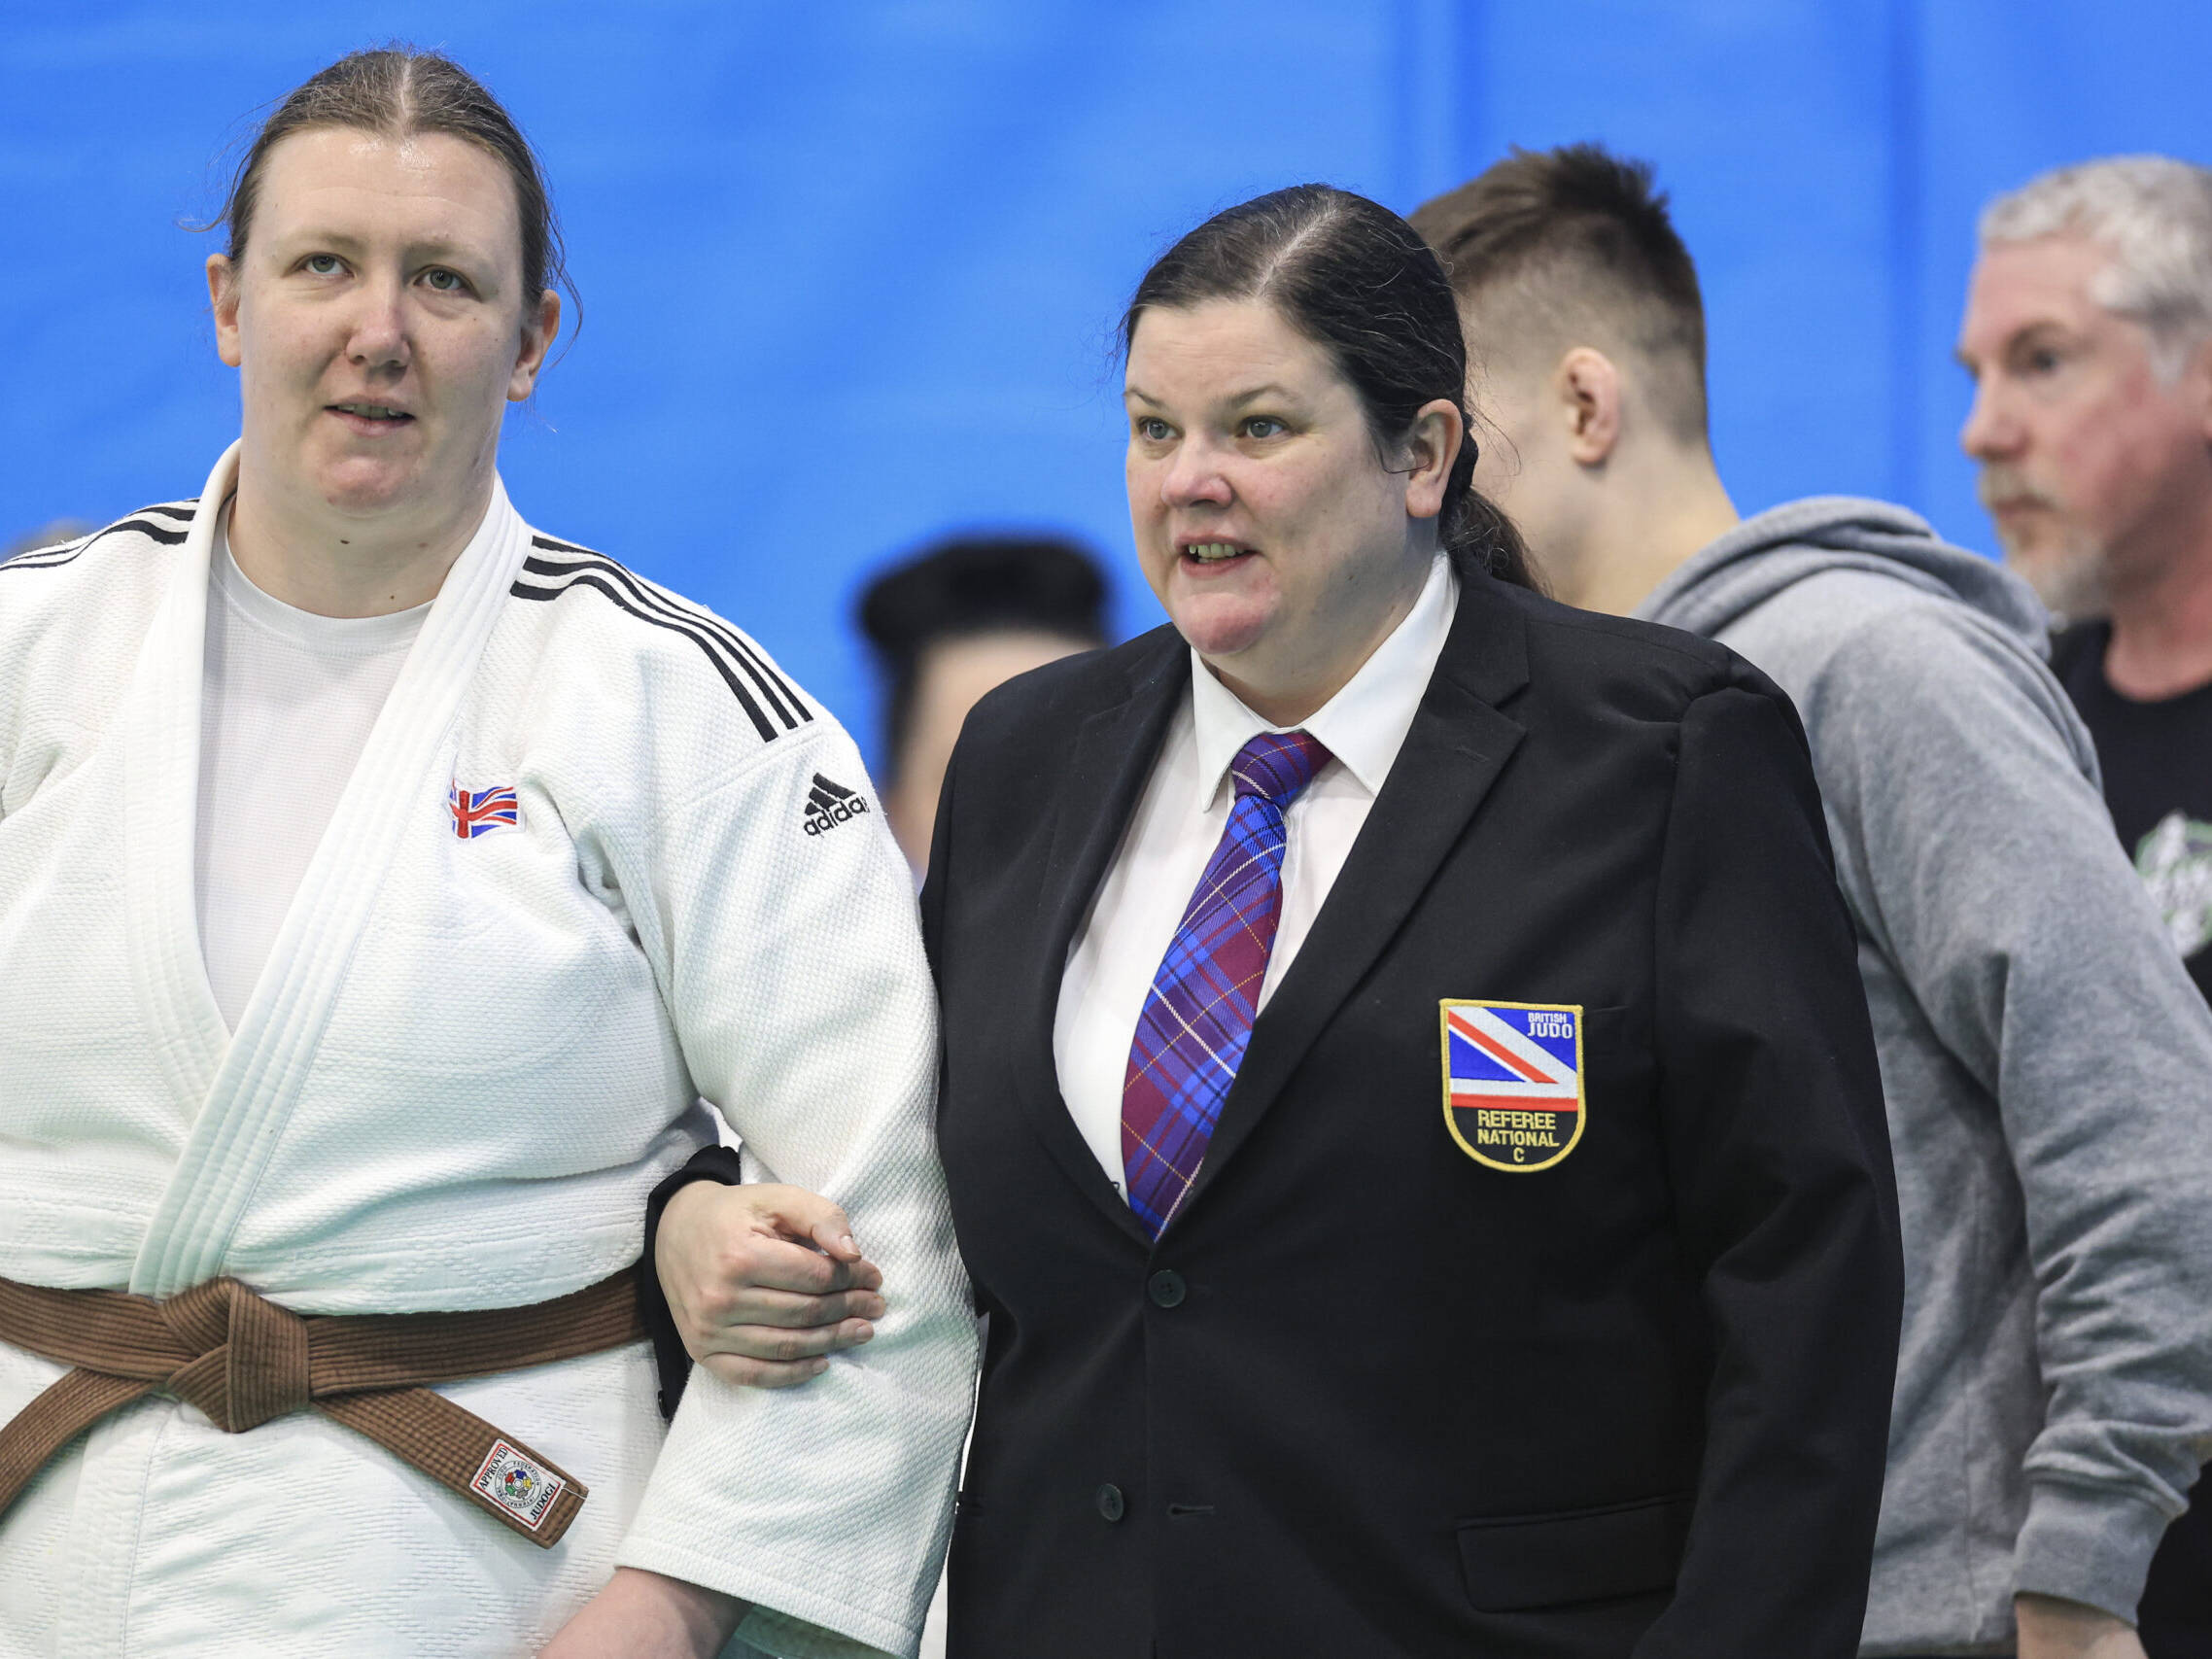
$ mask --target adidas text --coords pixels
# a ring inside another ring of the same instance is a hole
[[[805,808],[804,830],[808,836],[817,836],[845,821],[867,812],[869,808],[865,797],[833,782],[820,774],[815,774]]]

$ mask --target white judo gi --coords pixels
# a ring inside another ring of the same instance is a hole
[[[792,1392],[740,1391],[700,1370],[664,1440],[645,1344],[439,1389],[573,1473],[591,1494],[566,1539],[540,1550],[368,1441],[310,1412],[227,1435],[192,1407],[156,1397],[124,1408],[52,1461],[0,1523],[0,1655],[528,1654],[624,1562],[753,1601],[742,1642],[793,1658],[914,1650],[945,1540],[974,1362],[973,1327],[929,1127],[937,1035],[910,883],[847,736],[737,630],[597,555],[534,534],[501,491],[442,587],[360,757],[234,1033],[225,1029],[204,972],[191,892],[203,629],[215,516],[235,480],[235,447],[193,501],[150,508],[86,539],[0,565],[0,1278],[166,1296],[224,1274],[302,1314],[462,1310],[533,1304],[595,1283],[639,1257],[646,1192],[714,1132],[699,1096],[716,1102],[764,1172],[845,1204],[891,1301],[875,1340]],[[0,1344],[0,1420],[17,1412],[63,1368]],[[465,837],[455,801],[511,787],[518,818]]]

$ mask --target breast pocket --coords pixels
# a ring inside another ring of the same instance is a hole
[[[1456,1532],[1470,1606],[1482,1612],[1524,1611],[1671,1589],[1678,1571],[1693,1507],[1692,1498],[1684,1493],[1592,1509],[1464,1522]]]

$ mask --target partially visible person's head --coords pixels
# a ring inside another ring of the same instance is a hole
[[[910,863],[917,872],[925,867],[944,773],[965,717],[982,696],[1013,676],[1065,656],[1105,644],[1106,586],[1095,556],[1076,542],[1055,536],[961,536],[940,542],[876,575],[860,595],[859,619],[884,684],[884,798],[887,820]]]
[[[1426,202],[1409,217],[1448,269],[1466,326],[1475,383],[1470,394],[1503,440],[1489,446],[1476,467],[1475,484],[1513,515],[1548,574],[1553,557],[1581,543],[1598,509],[1592,491],[1626,445],[1637,445],[1648,460],[1709,467],[1705,319],[1696,270],[1645,162],[1616,156],[1592,143],[1537,152],[1515,150],[1468,184]]]
[[[529,397],[561,319],[562,247],[536,155],[501,103],[464,69],[439,53],[392,49],[352,53],[321,71],[281,100],[247,150],[216,224],[227,228],[227,251],[207,260],[220,356],[240,370],[246,460],[259,487],[289,498],[295,511],[356,516],[452,509],[488,491],[504,402]]]
[[[2140,156],[2093,161],[2045,174],[1987,207],[1956,354],[1976,381],[1976,397],[1960,442],[1982,467],[1981,492],[2010,561],[2061,616],[2096,615],[2116,594],[2149,585],[2174,559],[2211,557],[2212,502],[2212,172],[2175,159]]]
[[[1474,451],[1466,438],[1464,340],[1442,267],[1404,222],[1363,196],[1310,184],[1274,192],[1218,214],[1175,243],[1141,280],[1123,321],[1129,433],[1126,472],[1133,530],[1143,571],[1177,628],[1232,688],[1269,717],[1316,707],[1350,675],[1409,607],[1438,548],[1507,580],[1526,581],[1518,538],[1509,523],[1469,487]]]

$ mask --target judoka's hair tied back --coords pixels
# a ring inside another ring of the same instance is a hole
[[[249,242],[265,158],[276,144],[297,132],[325,129],[355,129],[397,140],[432,133],[443,133],[477,146],[504,166],[514,187],[521,235],[522,300],[526,314],[545,288],[557,287],[569,295],[571,341],[581,318],[581,298],[567,269],[563,238],[536,152],[506,109],[481,83],[447,55],[398,44],[352,52],[326,66],[284,97],[259,129],[232,175],[220,212],[191,229],[227,228],[229,258],[238,259]]]
[[[1221,212],[1181,238],[1145,273],[1123,316],[1119,335],[1125,356],[1143,312],[1154,307],[1188,309],[1214,299],[1257,299],[1271,305],[1290,327],[1327,351],[1361,400],[1371,435],[1386,467],[1425,403],[1446,398],[1459,407],[1467,433],[1448,479],[1439,525],[1440,543],[1453,556],[1514,585],[1534,586],[1519,532],[1501,509],[1471,486],[1476,448],[1466,399],[1467,351],[1453,290],[1439,259],[1403,220],[1368,198],[1326,185],[1306,184],[1271,192]]]

